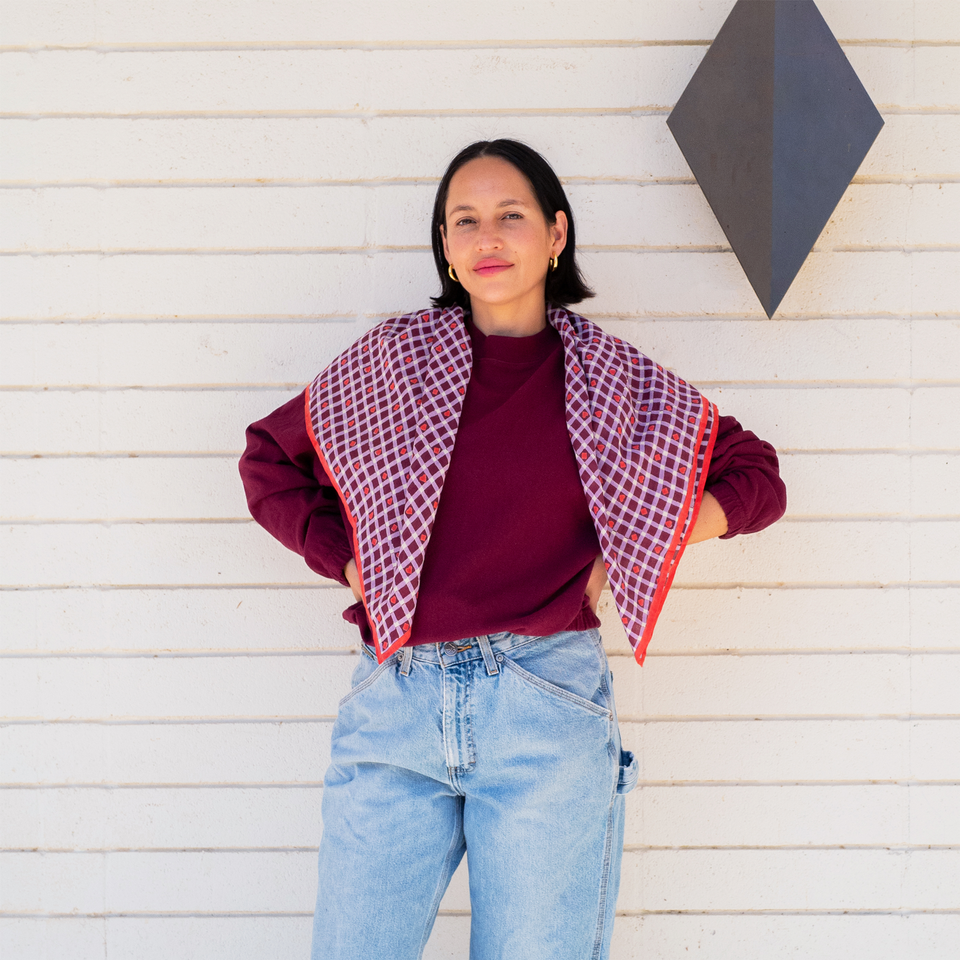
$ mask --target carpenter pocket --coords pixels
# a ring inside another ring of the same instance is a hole
[[[506,651],[501,663],[522,680],[554,698],[604,718],[612,717],[612,698],[607,682],[607,661],[596,631],[570,631],[546,637],[537,638]]]
[[[626,794],[633,790],[638,782],[639,772],[639,764],[637,759],[631,751],[625,751],[621,750],[620,759],[619,775],[617,789],[617,794]]]

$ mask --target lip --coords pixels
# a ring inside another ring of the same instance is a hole
[[[513,266],[513,263],[496,258],[485,258],[477,263],[473,268],[473,272],[485,277],[496,275]]]

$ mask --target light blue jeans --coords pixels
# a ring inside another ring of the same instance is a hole
[[[632,754],[621,749],[609,670],[598,631],[588,629],[535,638],[503,633],[438,645],[407,646],[380,665],[365,646],[348,694],[341,702],[332,737],[332,763],[324,779],[318,897],[314,920],[312,960],[414,960],[421,957],[442,897],[461,858],[468,852],[471,911],[470,960],[602,960],[608,956],[618,890],[623,835],[624,795],[637,783],[638,765]]]

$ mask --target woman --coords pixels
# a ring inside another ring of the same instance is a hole
[[[610,675],[597,628],[597,599],[606,581],[640,661],[685,544],[762,529],[781,515],[786,501],[774,450],[715,409],[689,385],[563,306],[591,297],[576,264],[573,215],[556,174],[539,154],[519,142],[500,140],[471,144],[452,161],[439,186],[433,214],[433,248],[442,290],[432,309],[383,322],[320,373],[308,390],[250,428],[241,470],[252,515],[318,573],[350,586],[357,601],[343,616],[359,626],[363,651],[332,733],[332,762],[324,780],[323,821],[313,953],[314,958],[420,958],[445,888],[465,851],[469,851],[472,960],[578,960],[608,957],[619,879],[625,795],[637,781],[637,761],[620,746]]]

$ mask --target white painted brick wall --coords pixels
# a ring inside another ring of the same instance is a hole
[[[588,313],[689,379],[779,449],[791,499],[786,520],[758,536],[694,547],[687,553],[643,671],[634,666],[608,597],[601,602],[626,742],[641,758],[641,785],[630,798],[615,958],[953,960],[960,937],[960,110],[960,5],[953,0],[820,0],[819,5],[887,123],[773,322],[764,315],[663,121],[734,0],[617,0],[257,2],[250,0],[0,0],[0,625],[0,955],[5,960],[273,959],[307,955],[321,789],[332,719],[355,658],[353,629],[338,617],[347,593],[317,578],[248,519],[235,467],[245,425],[279,404],[377,319],[423,305],[434,288],[426,229],[437,176],[458,147],[478,137],[519,136],[545,152],[566,182],[578,219],[585,267],[599,294]],[[466,957],[468,896],[462,870],[447,895],[427,957]]]

